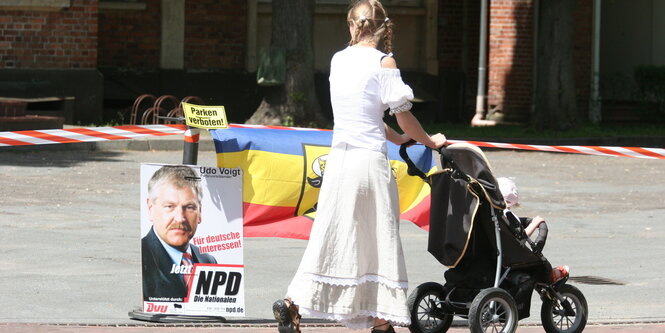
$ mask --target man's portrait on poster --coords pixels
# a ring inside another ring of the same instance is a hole
[[[152,226],[149,231],[141,240],[142,252],[143,295],[145,301],[156,300],[181,301],[186,297],[193,277],[193,265],[199,263],[217,264],[216,260],[211,254],[202,254],[197,246],[190,243],[196,232],[198,225],[202,222],[201,215],[202,190],[200,184],[200,179],[197,174],[192,168],[185,166],[174,166],[168,165],[160,168],[153,174],[148,183],[148,196],[145,203],[147,205],[148,217]]]

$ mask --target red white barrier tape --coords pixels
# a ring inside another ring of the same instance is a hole
[[[665,149],[661,148],[624,147],[594,146],[551,146],[539,145],[517,144],[473,141],[449,140],[450,143],[465,142],[481,147],[485,147],[510,149],[555,152],[587,154],[591,155],[610,156],[656,159],[665,159]]]
[[[199,142],[199,128],[191,128],[188,133],[185,124],[176,124],[174,125],[132,125],[109,127],[76,128],[45,130],[11,131],[13,132],[0,132],[0,147],[7,146],[22,146],[67,143],[95,142],[99,141],[124,140],[138,138],[148,136],[162,136],[178,134],[185,134],[184,140],[188,142]],[[229,127],[244,128],[266,128],[296,130],[321,130],[319,129],[257,125],[248,125],[230,124]]]
[[[110,127],[78,128],[5,132],[0,132],[0,146],[18,146],[65,143],[74,143],[130,139],[148,136],[162,136],[178,134],[185,134],[185,141],[192,142],[198,142],[198,129],[186,132],[186,126],[181,124],[175,125],[134,125]],[[450,143],[465,142],[481,147],[552,152],[573,153],[607,156],[613,156],[656,159],[665,159],[665,149],[661,148],[586,146],[554,146],[519,144],[487,142],[477,141],[449,140]],[[229,124],[229,127],[240,128],[265,128],[293,130],[321,131],[321,129],[255,125]]]
[[[0,132],[0,146],[20,146],[50,144],[67,143],[74,143],[132,139],[135,138],[149,136],[161,136],[177,134],[182,134],[185,129],[185,125],[129,125],[127,126],[59,129],[49,130],[38,130],[7,132]]]

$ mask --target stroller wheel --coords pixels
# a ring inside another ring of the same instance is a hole
[[[452,323],[453,315],[443,313],[441,302],[445,297],[445,293],[442,285],[434,282],[428,282],[420,285],[414,289],[407,300],[407,304],[410,310],[411,322],[409,329],[411,333],[443,333],[447,331]]]
[[[470,308],[468,319],[471,333],[515,333],[518,322],[518,314],[516,304],[512,296],[506,291],[500,288],[490,288],[481,290],[473,300]]]
[[[564,284],[558,288],[558,292],[561,298],[552,300],[545,298],[541,308],[541,318],[543,327],[547,333],[578,333],[582,332],[586,325],[588,312],[588,306],[585,298],[581,291],[572,285]]]

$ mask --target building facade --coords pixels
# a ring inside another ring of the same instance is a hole
[[[104,110],[121,110],[141,94],[188,96],[201,96],[207,103],[226,105],[231,121],[241,122],[248,118],[261,100],[261,88],[256,85],[255,75],[258,51],[270,45],[271,0],[0,0],[0,95],[68,95],[76,97],[75,119],[80,122],[95,122],[105,118]],[[479,79],[487,85],[482,107],[489,116],[500,115],[508,121],[527,122],[532,111],[538,23],[538,0],[383,0],[396,28],[395,56],[407,82],[413,86],[427,119],[434,121],[468,121],[475,113]],[[584,119],[594,98],[594,87],[602,87],[597,94],[611,94],[611,84],[618,75],[629,77],[638,65],[665,65],[665,44],[658,14],[665,14],[665,4],[656,0],[617,0],[600,4],[601,0],[577,0],[574,33],[576,93],[579,111]],[[330,56],[348,43],[345,15],[349,0],[316,0],[314,51],[321,104],[327,104],[327,71]],[[482,1],[488,4],[486,43],[480,46]],[[487,64],[479,64],[479,55],[483,46],[487,54]],[[629,43],[639,54],[630,53],[621,43]],[[486,67],[485,75],[478,77],[480,67]],[[616,93],[612,98],[631,99]],[[630,86],[630,79],[622,84]]]

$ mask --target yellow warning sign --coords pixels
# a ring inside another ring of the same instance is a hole
[[[186,103],[182,103],[182,107],[185,117],[186,123],[188,126],[207,129],[223,129],[228,128],[228,124],[224,106],[205,106]]]

